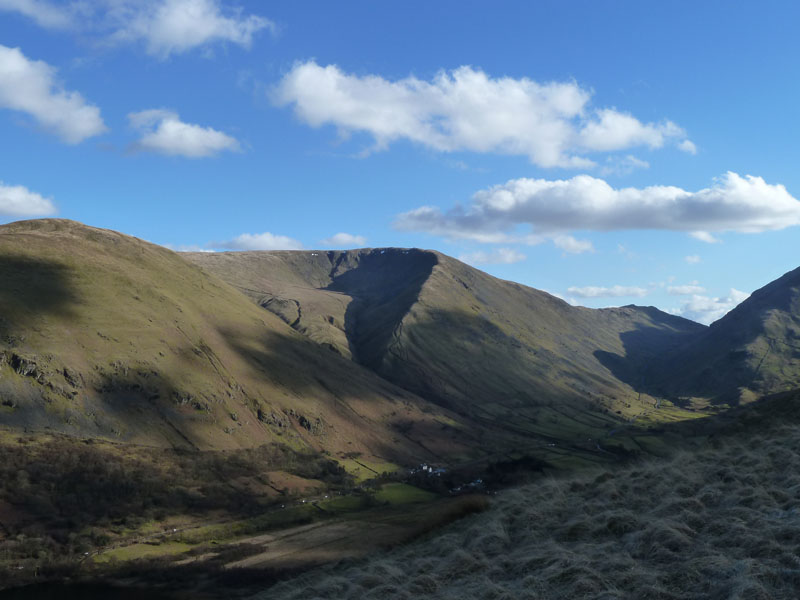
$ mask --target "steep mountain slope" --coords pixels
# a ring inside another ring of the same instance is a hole
[[[422,430],[437,429],[453,420],[446,412],[374,375],[370,371],[311,342],[222,281],[191,264],[172,251],[117,233],[62,220],[37,220],[0,226],[0,424],[19,430],[54,430],[76,435],[157,445],[217,448],[247,447],[275,441],[300,449],[328,450],[336,455],[363,453],[365,462],[414,461],[461,450],[461,443],[442,435],[421,445],[402,432],[400,425],[416,422]]]
[[[700,398],[732,404],[751,401],[762,395],[800,388],[800,269],[795,269],[756,291],[747,299],[691,342],[664,356],[648,375],[648,390],[654,393],[687,399]]]
[[[435,253],[418,250],[367,250],[347,252],[264,252],[184,253],[185,257],[239,289],[263,307],[279,316],[294,328],[317,342],[347,357],[372,366],[385,351],[394,330],[415,301],[420,290],[438,259]]]
[[[497,427],[524,435],[539,434],[561,439],[586,439],[614,426],[614,419],[632,418],[657,402],[643,397],[623,380],[632,380],[655,357],[704,329],[701,325],[650,308],[630,307],[596,310],[574,307],[544,292],[500,280],[437,252],[388,248],[332,252],[256,252],[186,255],[189,259],[249,294],[254,300],[315,341],[370,368],[387,379],[490,429]]]

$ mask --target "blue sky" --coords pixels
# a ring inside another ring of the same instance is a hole
[[[709,323],[763,284],[800,265],[796,224],[800,224],[800,190],[796,146],[800,40],[795,31],[800,11],[795,3],[677,2],[251,2],[228,0],[99,0],[95,2],[0,1],[0,223],[40,216],[58,216],[120,231],[177,249],[324,248],[393,246],[435,248],[498,276],[548,291],[589,307],[642,303]]]

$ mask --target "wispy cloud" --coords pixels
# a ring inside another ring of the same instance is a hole
[[[219,42],[228,42],[249,48],[255,35],[262,30],[276,31],[274,23],[265,17],[254,15],[243,15],[241,9],[227,9],[217,0],[177,0],[137,1],[114,2],[108,16],[118,26],[110,38],[116,42],[134,42],[141,41],[149,54],[162,58]]]
[[[212,253],[215,251],[206,247],[193,244],[185,245],[161,244],[163,246],[167,248],[176,252],[195,252]]]
[[[248,48],[257,34],[262,31],[277,31],[276,25],[270,20],[260,15],[245,15],[240,8],[229,7],[218,0],[96,0],[89,2],[81,0],[58,2],[43,0],[0,0],[0,11],[15,12],[30,18],[40,26],[49,29],[82,31],[110,44],[141,43],[148,54],[163,59],[199,48],[209,48],[216,44],[229,43]]]
[[[720,242],[720,240],[707,231],[693,231],[689,233],[691,237],[700,241],[711,244]]]
[[[691,140],[685,139],[678,144],[678,148],[682,151],[693,155],[697,154],[697,148],[695,144]]]
[[[579,254],[587,252],[594,252],[594,247],[591,241],[587,240],[579,240],[569,235],[562,234],[552,238],[554,245],[568,253],[575,254]]]
[[[612,156],[608,157],[603,167],[601,168],[600,173],[605,176],[610,175],[627,175],[638,169],[648,169],[650,166],[649,162],[640,159],[632,155],[624,156]]]
[[[701,286],[694,284],[689,285],[667,286],[667,292],[671,295],[699,295],[704,294],[706,290]]]
[[[526,255],[511,248],[498,248],[490,251],[478,251],[470,253],[461,254],[458,258],[463,262],[473,265],[506,264],[511,264],[523,261],[527,258]]]
[[[599,286],[569,287],[567,290],[568,294],[582,298],[624,297],[644,297],[648,295],[649,289],[637,286],[628,286],[614,285],[609,287]]]
[[[75,2],[68,2],[56,3],[43,0],[0,0],[0,11],[15,12],[31,19],[43,28],[61,30],[72,28],[76,26],[76,13],[80,12],[81,3]]]
[[[325,246],[345,248],[363,247],[366,243],[366,238],[363,236],[340,232],[328,238],[321,240],[321,244]]]
[[[233,250],[299,250],[303,248],[303,244],[299,241],[288,236],[278,235],[268,232],[257,234],[244,233],[228,241],[212,242],[207,245],[208,248],[226,249]]]

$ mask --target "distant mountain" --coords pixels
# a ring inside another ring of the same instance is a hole
[[[800,269],[795,269],[756,291],[746,300],[699,335],[663,357],[647,376],[649,392],[672,397],[701,398],[732,404],[751,401],[763,395],[800,388]]]
[[[591,438],[625,418],[631,418],[657,401],[643,398],[626,380],[634,380],[643,367],[662,353],[706,329],[701,325],[651,308],[630,307],[596,310],[573,306],[544,292],[493,277],[440,253],[414,249],[385,248],[342,251],[191,253],[185,257],[246,293],[256,302],[316,342],[367,367],[388,380],[491,430],[499,429],[525,436],[535,434],[570,440]]]
[[[546,460],[599,451],[595,444],[633,421],[639,426],[688,417],[662,398],[696,407],[706,401],[736,401],[800,386],[799,271],[794,271],[761,290],[711,328],[647,307],[630,306],[596,310],[572,306],[542,291],[498,279],[435,251],[390,248],[332,251],[177,253],[131,237],[65,220],[46,219],[0,226],[0,425],[16,429],[61,431],[72,435],[148,444],[216,449],[248,447],[276,441],[294,447],[327,452],[341,460],[358,455],[374,470],[421,460],[459,462],[556,445]]]

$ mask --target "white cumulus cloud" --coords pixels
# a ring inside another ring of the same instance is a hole
[[[670,312],[707,325],[719,319],[749,297],[747,293],[731,288],[727,297],[711,297],[703,295],[694,295],[678,309],[672,310]]]
[[[473,265],[496,264],[511,264],[520,262],[526,259],[526,255],[511,248],[498,248],[491,251],[478,251],[470,253],[461,254],[458,259],[465,263]]]
[[[63,90],[56,80],[56,70],[45,62],[28,59],[19,48],[10,48],[0,44],[0,107],[25,113],[34,118],[44,129],[56,134],[64,141],[71,144],[76,144],[90,137],[104,133],[107,129],[96,106],[87,103],[79,92]]]
[[[466,151],[527,156],[532,163],[545,167],[589,167],[595,164],[585,153],[615,151],[638,146],[658,148],[668,142],[685,140],[685,132],[672,122],[643,123],[631,115],[612,109],[592,109],[589,105],[591,93],[573,81],[540,83],[527,78],[491,77],[481,70],[466,65],[451,71],[441,71],[429,82],[412,76],[394,81],[375,75],[348,74],[335,65],[322,66],[313,61],[298,63],[283,78],[273,93],[278,105],[292,105],[297,118],[313,127],[333,125],[345,136],[358,131],[368,134],[374,139],[374,150],[381,150],[397,140],[406,139],[443,152]]]
[[[244,233],[229,241],[215,242],[208,244],[208,248],[217,248],[235,250],[298,250],[303,248],[303,244],[298,240],[285,236],[273,234],[268,232],[257,234]]]
[[[236,139],[212,128],[182,122],[177,114],[171,111],[160,109],[154,109],[128,114],[130,125],[140,131],[143,135],[134,145],[134,149],[176,156],[182,156],[190,158],[199,158],[212,156],[224,151],[240,151],[240,144]]]
[[[366,238],[363,236],[341,232],[320,241],[322,245],[335,247],[346,248],[363,247],[366,242]]]
[[[198,47],[220,42],[228,42],[249,48],[255,35],[262,30],[275,30],[275,24],[268,19],[257,15],[243,15],[240,9],[226,8],[217,0],[120,0],[113,2],[107,0],[108,10],[105,16],[105,23],[116,28],[110,39],[115,42],[143,42],[147,53],[164,59],[175,53],[183,53]]]
[[[602,231],[644,229],[692,232],[729,231],[752,233],[781,229],[800,224],[800,203],[781,184],[768,184],[762,178],[730,172],[715,180],[711,187],[694,192],[671,186],[615,189],[605,181],[588,175],[580,175],[567,180],[517,179],[476,192],[469,204],[443,211],[437,207],[426,206],[398,215],[394,225],[400,230],[421,231],[453,238],[499,243],[520,240],[519,227],[528,226],[528,237],[533,241],[562,234],[571,230],[589,230]]]
[[[665,121],[659,124],[644,124],[630,114],[619,112],[613,109],[597,110],[595,119],[586,123],[580,132],[580,145],[588,149],[602,151],[613,151],[636,146],[647,146],[651,148],[658,148],[663,146],[666,140],[684,137],[685,133],[681,128],[669,121]]]
[[[689,264],[697,264],[701,262],[701,257],[698,255],[689,255],[685,257],[685,261]]]
[[[620,297],[644,297],[648,295],[648,289],[636,286],[627,286],[615,285],[610,287],[598,286],[572,287],[568,288],[567,292],[572,295],[583,298]]]
[[[0,215],[15,217],[37,217],[49,215],[56,213],[56,208],[51,200],[20,185],[11,186],[6,185],[0,180]]]

